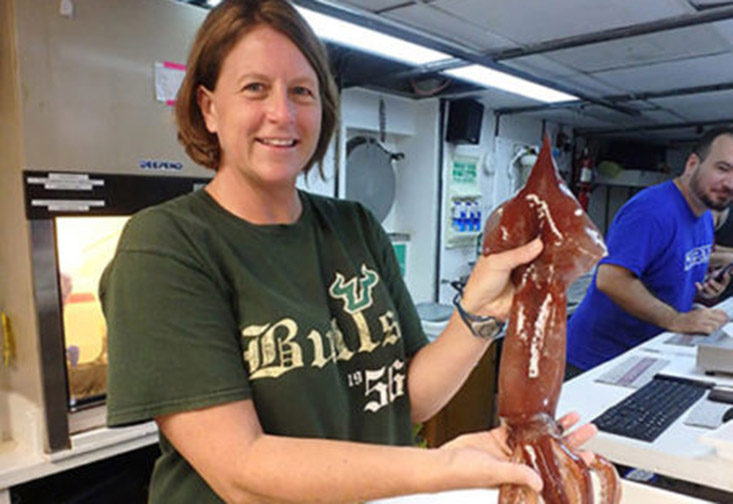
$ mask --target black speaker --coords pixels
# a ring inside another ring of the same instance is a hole
[[[480,138],[482,121],[484,110],[484,106],[480,103],[471,99],[461,99],[450,102],[446,135],[446,141],[451,143],[462,144],[478,144]]]

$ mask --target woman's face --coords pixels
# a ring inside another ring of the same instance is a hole
[[[198,99],[208,130],[217,134],[221,150],[219,173],[235,170],[235,174],[258,186],[292,185],[301,170],[314,153],[321,129],[322,111],[317,75],[302,52],[286,36],[266,25],[261,25],[244,35],[224,59],[214,92],[200,87]]]

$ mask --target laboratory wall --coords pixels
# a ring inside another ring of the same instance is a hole
[[[23,170],[117,173],[141,175],[209,176],[213,174],[191,162],[177,141],[172,109],[165,96],[179,77],[193,36],[207,12],[201,8],[165,0],[75,1],[73,13],[63,12],[57,0],[19,1],[0,1],[0,123],[3,129],[0,138],[0,233],[0,309],[8,315],[15,336],[14,361],[0,364],[0,441],[11,440],[43,449],[43,398],[37,314],[34,298],[29,225],[25,214],[22,178]],[[340,186],[345,181],[345,142],[355,134],[379,135],[380,126],[385,128],[385,144],[391,151],[404,153],[403,159],[395,164],[396,196],[384,228],[406,244],[406,281],[416,300],[429,300],[433,297],[436,217],[433,211],[438,188],[437,100],[416,101],[349,89],[343,93],[340,129],[322,166],[297,182],[300,187],[321,194],[343,196]],[[386,122],[379,120],[379,99],[383,99]]]
[[[346,182],[349,176],[349,166],[346,156],[346,141],[357,136],[364,136],[377,139],[389,152],[401,154],[402,158],[393,162],[395,181],[395,197],[391,208],[382,223],[386,231],[396,239],[406,244],[405,280],[415,302],[432,301],[434,296],[435,260],[438,245],[436,232],[437,222],[436,203],[438,196],[439,172],[438,101],[434,99],[417,101],[362,89],[347,89],[342,94],[341,163],[339,197],[346,197]],[[382,104],[382,119],[380,123],[380,100]]]
[[[644,188],[670,180],[683,172],[686,161],[690,151],[690,146],[664,149],[664,160],[657,166],[643,163],[624,166],[622,170],[617,173],[601,169],[606,160],[602,154],[597,156],[595,160],[596,169],[594,173],[593,186],[588,213],[601,232],[605,236],[616,214],[623,204]]]
[[[380,127],[385,131],[383,145],[388,151],[404,154],[404,158],[394,163],[396,194],[393,206],[382,222],[387,232],[405,236],[408,242],[406,268],[406,282],[415,302],[433,302],[450,303],[455,292],[449,282],[468,276],[475,261],[483,223],[492,211],[515,193],[528,173],[528,169],[521,166],[520,157],[530,152],[538,153],[544,130],[553,140],[562,126],[535,119],[516,116],[502,116],[497,130],[495,112],[485,103],[480,142],[475,145],[447,143],[440,136],[440,102],[436,99],[411,100],[363,89],[347,89],[342,94],[342,119],[340,144],[338,195],[346,198],[346,182],[350,174],[345,145],[349,139],[361,135],[381,139]],[[479,204],[481,214],[478,232],[472,233],[468,240],[452,240],[452,197],[450,175],[454,159],[467,159],[476,161],[478,187],[471,197]],[[570,175],[572,151],[555,148],[553,154],[561,175],[567,179]],[[384,116],[380,126],[380,100],[384,102]],[[450,103],[446,103],[445,121]]]
[[[442,176],[444,190],[441,199],[441,228],[437,302],[450,304],[456,292],[450,283],[463,280],[469,275],[480,252],[483,225],[490,214],[503,202],[510,198],[523,185],[532,163],[545,133],[553,140],[562,126],[537,119],[515,116],[496,116],[488,102],[483,117],[480,141],[477,145],[444,143],[444,154]],[[452,188],[456,183],[451,180],[455,167],[455,160],[468,160],[476,163],[478,192],[468,191],[470,195],[464,198],[460,190],[457,195]],[[455,213],[465,201],[478,204],[480,227],[461,232],[455,233],[456,222]],[[568,180],[572,161],[572,151],[553,147],[553,155],[561,176]],[[563,130],[569,132],[567,127]]]
[[[20,82],[15,72],[18,65],[14,2],[2,1],[0,5],[0,135],[0,279],[0,308],[9,318],[14,335],[15,346],[9,352],[8,358],[16,357],[14,362],[0,361],[0,443],[7,441],[13,436],[12,431],[23,423],[22,415],[11,407],[11,391],[15,391],[18,401],[32,402],[41,400],[36,357],[36,330],[32,302],[30,271],[30,251],[27,239],[27,228],[23,213],[20,172],[16,167],[21,165],[23,157],[23,141],[21,133]],[[4,351],[9,341],[8,335],[4,334]]]
[[[0,199],[0,309],[9,315],[15,338],[15,361],[0,368],[0,439],[18,439],[42,428],[26,428],[41,416],[35,411],[43,405],[38,354],[38,332],[33,294],[28,222],[25,216],[21,175],[23,170],[211,176],[211,172],[193,164],[177,142],[170,104],[163,98],[185,62],[191,40],[207,11],[193,6],[165,0],[132,0],[78,1],[72,15],[61,13],[57,0],[1,0],[0,10],[0,103],[0,185],[2,192]],[[503,116],[497,121],[490,103],[485,103],[481,139],[478,145],[453,145],[440,138],[441,106],[439,99],[414,100],[363,89],[346,89],[341,95],[341,122],[322,166],[297,182],[300,187],[321,194],[345,198],[349,169],[346,153],[347,141],[357,136],[376,138],[388,152],[399,154],[393,161],[395,198],[382,224],[395,241],[405,245],[405,280],[415,302],[436,301],[448,303],[454,294],[449,282],[467,276],[475,259],[482,225],[493,210],[516,191],[526,173],[519,162],[533,148],[538,149],[544,128],[553,138],[558,126],[532,118]],[[459,236],[451,232],[454,197],[450,175],[459,158],[472,163],[476,171],[468,197],[481,215],[478,228]],[[569,153],[558,151],[555,156],[562,173],[569,171]]]
[[[168,79],[179,75],[191,40],[205,13],[202,9],[170,1],[144,0],[75,1],[73,12],[64,11],[57,0],[3,0],[0,4],[0,120],[2,131],[0,138],[0,267],[0,309],[7,315],[15,344],[7,353],[10,362],[0,362],[0,439],[35,445],[41,445],[43,392],[41,388],[38,330],[34,297],[29,226],[26,218],[21,174],[25,170],[200,176],[210,176],[210,172],[190,162],[177,141],[169,102],[158,98],[160,88],[166,86],[165,78],[158,78],[157,69],[169,66]]]
[[[67,17],[60,13],[58,0],[40,0],[31,2],[14,2],[18,11],[19,71],[23,93],[23,115],[22,130],[26,143],[24,166],[31,169],[145,174],[159,172],[189,176],[206,176],[209,172],[191,162],[178,144],[170,105],[165,102],[167,83],[182,76],[190,43],[206,12],[201,8],[169,1],[143,0],[115,0],[75,2],[73,14]]]

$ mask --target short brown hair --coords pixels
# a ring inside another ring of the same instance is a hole
[[[325,48],[309,26],[293,6],[287,0],[224,0],[209,13],[197,33],[188,57],[186,73],[178,93],[175,114],[178,127],[178,137],[192,161],[211,169],[218,169],[221,153],[217,135],[209,132],[198,104],[197,93],[199,86],[214,90],[225,58],[242,37],[257,26],[266,25],[288,37],[300,50],[313,68],[317,76],[322,109],[321,129],[315,151],[304,167],[304,172],[308,172],[316,162],[322,162],[338,120],[338,91],[329,67]]]
[[[693,147],[692,152],[698,156],[701,162],[703,162],[709,153],[713,142],[719,137],[724,135],[733,136],[733,126],[724,126],[720,127],[716,127],[711,129],[706,132],[698,139]]]

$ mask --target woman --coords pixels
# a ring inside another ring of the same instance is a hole
[[[428,345],[386,236],[376,220],[358,204],[310,195],[295,188],[296,177],[322,159],[336,123],[337,95],[322,46],[296,11],[284,0],[226,0],[209,13],[194,42],[177,106],[179,137],[193,160],[217,172],[206,189],[141,212],[130,221],[100,287],[109,329],[109,424],[121,425],[155,419],[160,428],[162,454],[155,467],[151,485],[151,502],[354,502],[395,495],[497,485],[509,481],[541,488],[541,480],[530,468],[508,462],[504,429],[464,436],[435,451],[411,447],[411,423],[429,419],[454,395],[491,341],[474,337],[456,313],[439,339]],[[537,240],[512,252],[480,259],[461,299],[465,311],[505,319],[513,295],[509,271],[539,254],[542,245]],[[574,435],[577,444],[594,433],[589,425]],[[577,419],[565,418],[566,428]]]

